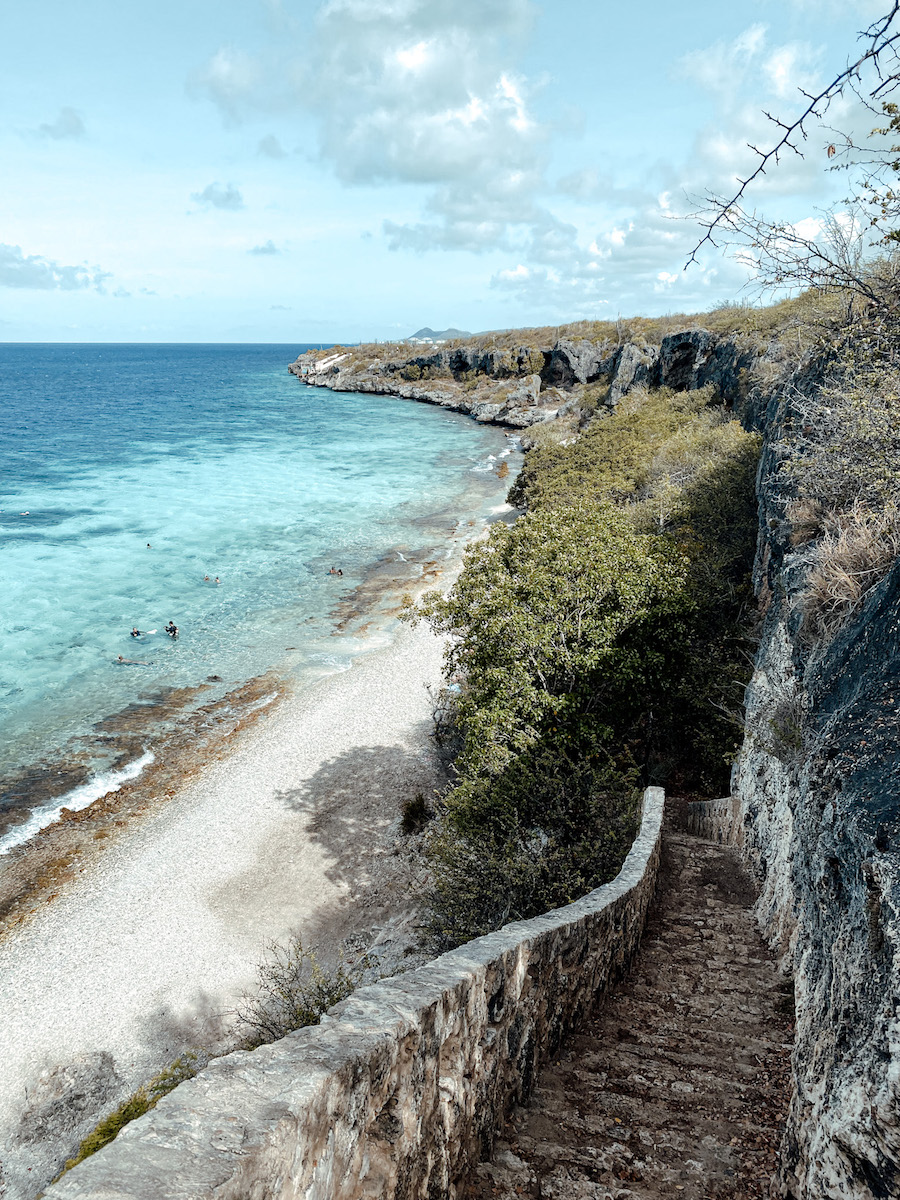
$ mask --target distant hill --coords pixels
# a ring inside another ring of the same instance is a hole
[[[457,329],[452,327],[441,331],[435,331],[428,327],[424,327],[406,339],[410,341],[420,340],[425,341],[443,341],[461,338],[467,338],[472,336],[470,332]]]

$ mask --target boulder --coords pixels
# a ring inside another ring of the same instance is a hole
[[[657,382],[659,352],[653,347],[644,347],[631,343],[626,343],[617,354],[610,389],[608,404],[614,405],[635,386],[652,386]]]
[[[583,340],[577,342],[561,338],[553,348],[542,374],[545,383],[552,386],[572,387],[576,384],[586,384],[611,375],[615,367],[617,352],[606,342],[598,344]]]

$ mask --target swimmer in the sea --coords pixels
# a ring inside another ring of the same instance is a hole
[[[148,666],[151,665],[147,662],[136,660],[125,659],[122,655],[117,656],[117,663],[124,665],[143,665]]]
[[[136,627],[132,627],[130,636],[133,638],[137,638],[141,636],[141,631]]]
[[[168,635],[174,639],[178,637],[178,627],[170,620],[168,624],[164,628],[164,630]]]
[[[207,573],[207,575],[204,576],[204,582],[210,582],[210,578]]]

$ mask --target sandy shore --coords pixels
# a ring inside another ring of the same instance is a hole
[[[299,931],[306,939],[335,941],[355,932],[377,930],[395,910],[409,875],[394,850],[401,799],[420,790],[429,795],[441,773],[430,742],[430,702],[426,687],[440,681],[442,643],[424,627],[401,629],[390,645],[360,658],[350,671],[326,678],[284,701],[236,737],[234,753],[210,766],[166,806],[126,830],[49,905],[11,933],[0,947],[0,997],[5,1027],[3,1069],[0,1073],[0,1195],[31,1200],[101,1112],[107,1111],[190,1045],[211,1036],[242,990],[252,983],[266,943]]]

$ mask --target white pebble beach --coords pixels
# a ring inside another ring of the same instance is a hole
[[[110,1054],[121,1084],[119,1099],[157,1072],[210,1027],[210,1018],[231,1010],[241,992],[252,984],[267,943],[298,931],[307,939],[343,936],[353,925],[354,897],[379,898],[377,860],[393,853],[401,798],[434,786],[436,769],[427,685],[440,685],[442,642],[424,626],[400,628],[388,645],[360,657],[349,671],[329,676],[284,699],[251,728],[238,734],[229,757],[209,764],[195,780],[153,814],[122,833],[53,902],[12,932],[0,947],[0,994],[5,1030],[0,1092],[0,1142],[6,1149],[3,1180],[9,1200],[30,1200],[46,1182],[41,1149],[23,1142],[22,1114],[41,1101],[41,1077],[70,1062]]]

